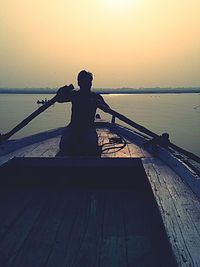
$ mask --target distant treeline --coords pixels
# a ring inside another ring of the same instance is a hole
[[[200,87],[182,88],[161,88],[157,87],[155,88],[141,88],[137,89],[131,88],[94,88],[93,91],[102,94],[159,94],[163,93],[167,94],[176,93],[200,93]],[[58,88],[51,89],[49,88],[0,88],[0,94],[54,94],[57,92]]]

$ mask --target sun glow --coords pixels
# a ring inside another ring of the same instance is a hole
[[[105,4],[110,8],[115,9],[128,8],[133,4],[134,0],[105,0]]]
[[[14,88],[19,87],[56,87],[66,83],[72,83],[76,86],[76,74],[82,69],[88,69],[95,74],[94,87],[98,88],[147,87],[200,87],[200,77],[199,73],[200,65],[200,18],[199,14],[200,6],[200,0],[181,1],[139,0],[62,0],[55,1],[43,0],[28,1],[24,0],[0,0],[1,5],[0,14],[0,87]]]

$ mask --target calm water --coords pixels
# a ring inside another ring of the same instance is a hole
[[[174,143],[200,156],[200,94],[146,94],[144,95],[105,95],[103,96],[107,103],[114,109],[140,124],[159,134],[167,131],[170,135],[170,140]],[[51,98],[53,95],[42,95],[26,94],[22,95],[12,94],[0,94],[0,133],[5,133],[10,130],[26,117],[39,107],[36,102],[38,99]],[[57,103],[36,118],[27,126],[14,136],[12,138],[18,138],[46,130],[67,125],[70,119],[70,111],[71,105],[70,103],[60,104]],[[99,113],[106,119],[111,117],[107,114]]]

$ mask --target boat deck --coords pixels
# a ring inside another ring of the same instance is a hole
[[[97,129],[100,144],[104,150],[100,159],[75,159],[55,157],[59,149],[60,134],[45,140],[33,143],[6,154],[0,157],[0,165],[7,162],[0,170],[1,183],[0,206],[0,266],[101,266],[174,266],[173,254],[178,266],[200,266],[200,202],[198,196],[200,189],[199,177],[191,171],[177,160],[168,161],[170,166],[143,149],[141,138],[133,132],[118,127],[116,131],[103,125]],[[181,176],[176,173],[179,168],[193,186],[192,190]],[[127,146],[123,146],[122,142],[112,142],[113,139],[119,139],[121,133],[125,139]],[[164,151],[164,156],[167,160],[169,155]],[[175,167],[175,171],[170,168]]]
[[[140,159],[121,160],[113,159],[105,159],[100,163],[94,160],[92,169],[88,161],[83,165],[81,160],[78,166],[70,167],[60,163],[60,159],[56,159],[58,166],[53,166],[47,171],[45,165],[45,161],[38,167],[33,167],[34,162],[28,157],[25,163],[17,159],[12,161],[4,167],[2,171],[6,180],[1,179],[2,188],[0,206],[0,260],[1,266],[17,266],[21,267],[44,266],[89,266],[93,267],[98,266],[117,266],[121,267],[136,266],[174,266],[173,259],[159,213],[157,208]],[[13,182],[13,172],[18,174]]]
[[[114,158],[118,157],[119,158],[123,157],[124,158],[128,157],[129,158],[135,158],[150,157],[150,154],[142,148],[126,139],[126,146],[122,148],[122,143],[117,144],[112,142],[111,140],[120,137],[114,132],[105,127],[100,127],[102,128],[97,128],[99,146],[103,146],[104,151],[101,155],[102,158],[110,158],[110,157]],[[55,157],[59,150],[59,144],[61,136],[62,135],[58,135],[58,136],[41,141],[24,147],[16,150],[4,156],[0,157],[0,165],[14,157]]]

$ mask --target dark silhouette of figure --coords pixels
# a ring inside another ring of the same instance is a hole
[[[73,87],[63,86],[65,87],[60,88],[57,94],[57,101],[61,103],[66,102],[72,102],[71,117],[71,122],[67,127],[61,138],[60,145],[60,150],[57,156],[95,156],[100,154],[100,149],[98,145],[98,138],[94,124],[96,111],[99,106],[104,107],[104,108],[109,107],[105,102],[102,96],[91,91],[92,83],[93,79],[93,75],[89,72],[82,70],[78,75],[77,79],[80,90],[72,90]]]

